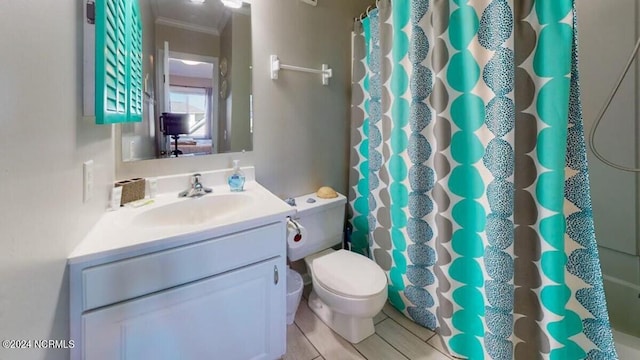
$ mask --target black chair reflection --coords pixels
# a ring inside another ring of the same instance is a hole
[[[170,136],[174,141],[174,150],[170,151],[170,156],[174,156],[177,157],[182,154],[182,151],[178,149],[178,140],[181,135],[190,134],[189,123],[189,114],[169,113],[163,112],[160,118],[161,124],[161,128],[165,136]]]

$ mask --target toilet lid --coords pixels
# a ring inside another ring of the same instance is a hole
[[[316,280],[325,288],[339,295],[347,297],[368,297],[376,294],[384,290],[387,285],[387,279],[385,274],[379,266],[373,261],[362,255],[352,252],[344,250],[338,250],[313,260],[313,270]]]

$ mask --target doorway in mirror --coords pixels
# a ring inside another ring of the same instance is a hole
[[[185,128],[177,141],[173,141],[166,137],[160,146],[160,157],[173,157],[175,152],[181,156],[207,155],[217,152],[217,141],[218,117],[213,115],[218,113],[218,97],[216,96],[217,70],[218,59],[169,52],[167,62],[169,69],[165,69],[164,86],[163,91],[165,98],[162,104],[166,112],[183,115],[186,121]]]

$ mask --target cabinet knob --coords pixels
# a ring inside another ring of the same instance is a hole
[[[274,284],[276,284],[277,285],[279,281],[279,275],[277,266],[274,266]]]

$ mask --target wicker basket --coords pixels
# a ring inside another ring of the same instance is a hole
[[[141,178],[135,178],[133,179],[120,181],[115,183],[115,187],[123,187],[122,192],[121,205],[137,200],[144,199],[145,195],[145,179]]]

